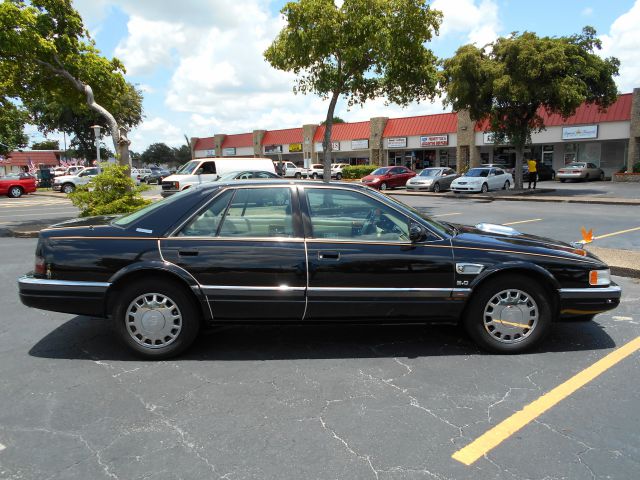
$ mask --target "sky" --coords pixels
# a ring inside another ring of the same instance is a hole
[[[285,23],[279,12],[285,1],[263,0],[73,0],[98,48],[107,57],[119,57],[127,68],[127,79],[143,91],[144,121],[129,134],[132,151],[142,152],[152,143],[163,142],[171,146],[184,144],[184,137],[205,137],[220,133],[233,134],[262,129],[295,128],[307,123],[319,123],[325,118],[328,102],[312,94],[293,94],[294,75],[271,68],[261,55]],[[470,43],[480,46],[513,32],[532,31],[539,35],[560,36],[579,33],[584,25],[594,26],[603,42],[602,57],[615,56],[621,60],[620,76],[616,80],[620,93],[628,93],[640,83],[640,0],[563,0],[530,2],[521,0],[432,0],[432,7],[441,10],[444,16],[439,35],[428,45],[440,59],[451,56],[459,46]],[[344,101],[339,101],[335,114],[347,121],[362,121],[376,116],[397,117],[438,113],[449,110],[441,102],[413,104],[405,109],[379,99],[349,108]],[[41,141],[44,137],[31,126],[28,131],[32,141]]]

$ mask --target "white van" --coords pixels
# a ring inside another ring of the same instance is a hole
[[[161,196],[166,197],[195,185],[215,181],[222,175],[229,172],[245,170],[264,171],[275,173],[274,165],[272,160],[268,158],[250,158],[234,157],[232,158],[203,158],[191,160],[185,164],[175,173],[163,179]]]

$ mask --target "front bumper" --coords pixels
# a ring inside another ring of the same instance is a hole
[[[433,184],[411,184],[407,183],[406,186],[407,190],[430,191],[433,189]]]
[[[461,186],[452,186],[450,187],[452,191],[457,192],[480,192],[481,190],[481,184],[480,186],[472,185],[465,185]]]
[[[164,198],[168,197],[174,194],[179,192],[179,190],[172,190],[174,189],[168,190],[164,190],[164,188],[161,192],[161,196]]]
[[[26,275],[18,279],[19,297],[23,304],[29,307],[56,312],[103,317],[105,313],[105,305],[106,293],[111,283],[105,282],[94,282],[55,280],[37,278],[32,275]]]
[[[607,287],[569,288],[559,289],[560,303],[560,315],[565,318],[575,316],[593,315],[614,309],[619,305],[622,292],[621,287],[613,283]]]

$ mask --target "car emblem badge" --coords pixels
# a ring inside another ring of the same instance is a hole
[[[52,273],[50,265],[47,266],[46,275],[47,279],[51,279],[52,277]]]

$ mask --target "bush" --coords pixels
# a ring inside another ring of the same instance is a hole
[[[633,170],[632,168],[633,173],[640,173],[640,162],[633,164]]]
[[[343,168],[342,173],[342,177],[345,179],[359,179],[369,174],[379,167],[378,165],[350,165]]]
[[[86,185],[79,186],[69,196],[72,203],[81,210],[80,217],[100,215],[121,214],[134,212],[152,202],[141,197],[141,192],[149,188],[145,185],[137,187],[129,175],[127,167],[113,164],[103,164],[101,173],[95,177]]]

